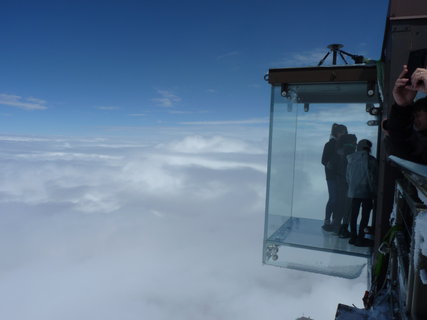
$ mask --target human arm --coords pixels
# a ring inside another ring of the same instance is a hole
[[[326,167],[331,159],[334,152],[334,143],[331,141],[330,141],[325,144],[322,155],[321,163]]]
[[[389,135],[390,148],[391,153],[397,156],[407,159],[416,147],[417,139],[417,135],[413,128],[413,123],[412,110],[413,100],[416,94],[412,86],[407,84],[409,80],[406,76],[408,70],[405,64],[402,71],[396,81],[393,90],[393,96],[396,103],[391,108],[389,116],[386,123],[386,128]]]
[[[412,82],[412,85],[408,85],[409,78],[406,77],[408,70],[407,66],[403,65],[402,71],[395,82],[393,90],[393,96],[395,101],[398,106],[404,107],[408,106],[412,104],[416,94],[417,89],[414,88],[414,85],[421,80],[416,77],[420,77],[418,72],[418,76],[415,75],[415,71],[411,78],[411,81],[417,81],[416,83]]]

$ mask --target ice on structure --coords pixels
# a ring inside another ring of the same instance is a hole
[[[388,320],[393,319],[390,308],[388,302],[388,293],[384,293],[376,297],[373,307],[371,309],[367,310],[340,304],[338,306],[335,320]]]
[[[419,178],[424,180],[427,179],[427,165],[423,165],[399,158],[395,156],[390,156],[389,159],[396,163],[403,168],[410,171],[411,172],[415,173]],[[427,197],[424,193],[417,189],[418,196],[421,201],[427,204]]]
[[[394,225],[395,220],[396,222],[397,212],[397,206],[396,202],[393,202],[392,212],[391,212],[389,220],[390,225]],[[398,183],[396,186],[399,191],[402,192],[401,187]]]
[[[418,189],[417,190],[417,194],[419,199],[425,204],[427,204],[427,196],[422,192]]]
[[[427,271],[426,269],[422,269],[421,271],[420,269],[420,277],[423,284],[426,285],[427,283]]]
[[[427,239],[427,211],[420,211],[415,218],[415,233],[414,256],[414,266],[418,267],[419,259],[419,253],[427,257],[427,242],[424,240]],[[416,174],[419,178],[424,180],[427,179],[427,166],[402,159],[394,156],[390,156],[389,159],[396,163],[403,168],[412,172]],[[418,197],[427,205],[427,198],[425,194],[418,189]],[[396,210],[393,208],[393,212]]]
[[[403,168],[415,173],[421,177],[427,178],[427,166],[413,162],[394,156],[389,156],[389,159],[396,163]]]
[[[341,304],[339,304],[338,307],[335,320],[354,320],[369,319],[368,312],[368,311],[364,309],[360,309]]]
[[[425,212],[421,212],[416,216],[415,223],[415,236],[414,259],[414,266],[418,266],[419,254],[421,254],[425,256],[427,256],[427,242],[424,240],[427,239],[427,211]]]

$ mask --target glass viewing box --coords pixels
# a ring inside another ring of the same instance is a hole
[[[339,66],[307,68],[273,69],[269,70],[268,81],[272,86],[267,190],[263,256],[263,263],[277,266],[347,278],[355,278],[360,275],[370,255],[370,247],[359,247],[349,244],[347,240],[325,231],[321,228],[324,222],[328,193],[324,167],[321,163],[322,154],[325,143],[329,141],[332,124],[339,123],[347,126],[348,132],[357,136],[357,140],[368,139],[373,143],[372,155],[376,156],[380,103],[375,65]]]

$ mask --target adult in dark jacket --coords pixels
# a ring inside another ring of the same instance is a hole
[[[390,139],[390,153],[400,157],[415,162],[427,164],[427,97],[419,99],[413,102],[418,90],[427,94],[427,69],[419,68],[415,71],[411,77],[411,84],[408,85],[409,78],[406,76],[408,71],[405,65],[395,84],[393,91],[393,96],[396,103],[392,106],[390,114],[385,127],[388,131]]]
[[[327,231],[333,231],[330,228],[332,215],[337,209],[337,196],[338,190],[337,185],[338,173],[336,165],[337,159],[337,151],[336,147],[337,139],[343,135],[347,134],[347,130],[346,126],[339,124],[334,123],[331,129],[331,133],[329,141],[325,144],[322,155],[321,163],[324,165],[329,197],[326,205],[325,212],[324,224],[322,228]]]
[[[350,217],[351,207],[350,199],[348,198],[347,193],[348,185],[346,180],[347,160],[347,156],[355,152],[357,141],[357,137],[353,134],[344,134],[337,140],[337,154],[335,166],[337,169],[337,197],[336,210],[333,214],[332,231],[336,232],[339,237],[344,238],[350,237],[350,233],[348,231],[348,226]]]

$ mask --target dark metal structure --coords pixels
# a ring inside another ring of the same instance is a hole
[[[380,143],[380,168],[378,201],[375,228],[374,264],[378,262],[382,255],[379,251],[387,233],[392,226],[400,226],[390,248],[387,272],[384,279],[378,280],[390,291],[386,299],[390,306],[393,319],[427,319],[427,286],[420,281],[420,270],[424,267],[420,262],[424,260],[417,250],[418,245],[415,230],[415,220],[425,214],[427,204],[425,196],[426,190],[424,185],[427,177],[423,177],[423,168],[394,159],[391,161],[387,156],[384,145]],[[396,79],[400,73],[403,65],[408,63],[410,52],[427,48],[427,1],[423,0],[404,1],[400,0],[391,0],[386,25],[381,59],[384,63],[383,100],[384,115],[388,114],[393,103],[392,90]],[[386,294],[381,291],[377,288],[375,294]],[[382,131],[380,141],[385,138]]]
[[[384,63],[383,96],[383,102],[384,114],[386,117],[394,101],[392,96],[392,92],[395,80],[400,73],[404,64],[407,64],[410,52],[427,47],[427,1],[423,0],[414,0],[410,1],[396,0],[391,0],[386,25],[381,59]],[[380,154],[380,163],[379,192],[378,199],[377,216],[375,224],[376,228],[377,236],[375,240],[375,249],[379,246],[383,237],[389,228],[389,216],[392,209],[394,184],[396,177],[396,171],[392,169],[388,161],[384,145],[381,145]],[[381,140],[385,134],[381,131]]]
[[[355,55],[342,50],[343,45],[341,44],[332,44],[327,47],[331,50],[327,52],[327,53],[320,61],[317,66],[321,66],[330,54],[332,51],[332,64],[335,65],[337,64],[337,60],[338,54],[346,65],[347,63],[348,65],[347,59],[346,61],[345,56],[349,57],[355,62],[353,63],[359,64],[364,63],[364,57],[360,55]]]

